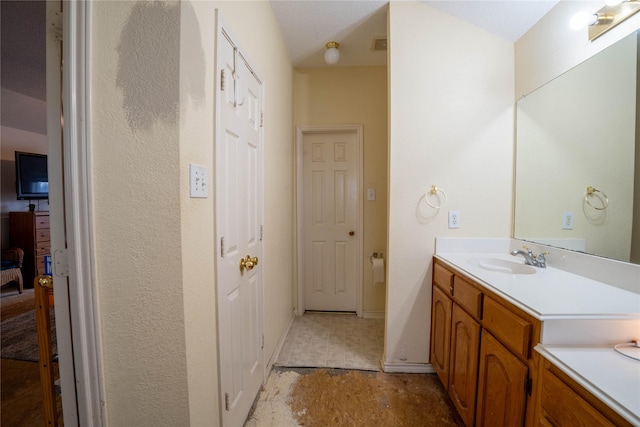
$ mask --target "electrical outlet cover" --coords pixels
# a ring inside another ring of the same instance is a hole
[[[575,217],[574,212],[563,212],[562,221],[562,229],[568,230],[572,230],[574,227],[574,223]]]
[[[450,229],[460,228],[461,224],[460,217],[460,211],[449,211],[448,214],[448,225]]]

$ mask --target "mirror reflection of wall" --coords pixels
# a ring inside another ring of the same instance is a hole
[[[636,239],[640,238],[639,229],[634,233],[633,215],[636,145],[637,64],[638,36],[632,34],[520,100],[517,107],[516,189],[514,237],[625,261],[634,260],[632,236]],[[586,203],[585,194],[589,185],[601,191],[587,197],[596,208]],[[595,209],[602,206],[605,194],[610,203],[606,209]]]

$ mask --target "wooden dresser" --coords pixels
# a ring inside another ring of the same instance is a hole
[[[24,251],[24,255],[22,271],[25,287],[32,288],[35,276],[44,274],[44,255],[50,255],[50,235],[49,212],[44,212],[10,212],[9,216],[10,222],[10,238],[11,246],[19,247]]]

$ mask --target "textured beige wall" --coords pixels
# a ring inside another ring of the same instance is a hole
[[[106,395],[106,412],[110,425],[185,425],[189,423],[183,296],[183,276],[181,234],[179,146],[179,56],[180,3],[95,2],[92,7],[91,84],[91,132],[94,193],[96,280],[98,293]]]
[[[391,2],[389,19],[390,113],[388,277],[385,358],[386,364],[428,363],[432,260],[436,237],[510,237],[513,151],[513,44],[478,28],[436,10],[421,2]],[[435,184],[444,189],[448,196],[448,203],[438,211],[425,205],[423,194]],[[450,210],[460,210],[461,229],[448,229],[446,213]]]
[[[220,417],[216,335],[214,195],[213,184],[208,199],[190,199],[188,188],[188,170],[190,161],[208,167],[210,179],[214,183],[214,97],[215,11],[218,7],[232,33],[265,83],[265,192],[264,289],[265,361],[270,359],[292,316],[293,205],[292,186],[292,65],[268,2],[184,2],[95,2],[92,7],[91,104],[97,277],[106,397],[106,410],[110,425],[218,425]]]
[[[214,232],[215,173],[214,152],[214,70],[216,33],[215,16],[215,5],[211,2],[182,2],[180,37],[180,77],[181,113],[180,136],[180,205],[182,233],[181,239],[182,255],[182,275],[184,306],[190,425],[215,425],[220,418],[219,395],[218,360],[216,336],[217,326],[214,259],[215,261]],[[209,172],[209,198],[189,198],[189,162],[206,166]]]
[[[334,68],[304,69],[296,70],[294,74],[294,122],[296,126],[305,125],[363,124],[364,147],[363,184],[364,191],[370,188],[376,189],[376,201],[368,201],[365,194],[363,211],[364,223],[363,253],[365,258],[363,262],[363,310],[366,316],[379,316],[384,313],[386,288],[385,284],[372,284],[372,271],[368,255],[373,252],[386,252],[387,214],[387,159],[388,141],[387,118],[387,67],[336,67]]]

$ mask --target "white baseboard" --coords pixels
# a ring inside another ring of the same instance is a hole
[[[427,363],[423,364],[415,363],[383,363],[383,371],[386,373],[434,373],[436,372],[432,365]]]
[[[363,311],[362,317],[364,318],[379,319],[384,319],[385,317],[385,312],[383,311]]]
[[[288,324],[280,338],[278,342],[275,350],[265,367],[265,373],[266,371],[265,379],[266,381],[266,377],[271,370],[273,366],[278,359],[280,353],[294,320],[295,316],[295,310],[294,310]]]

